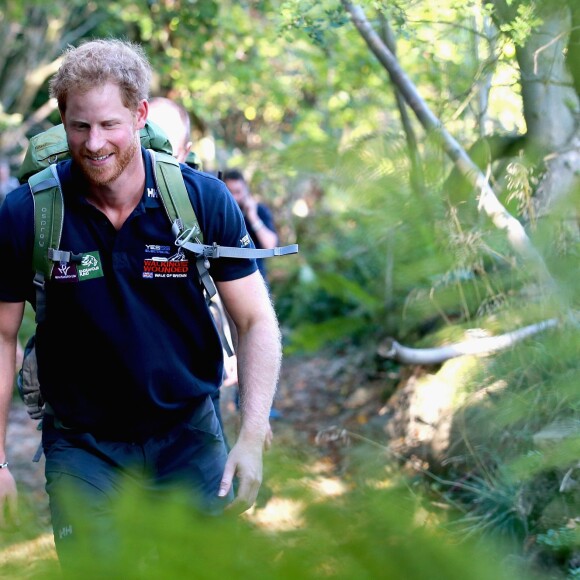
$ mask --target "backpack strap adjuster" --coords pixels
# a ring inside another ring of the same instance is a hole
[[[181,220],[176,220],[172,227],[172,233],[176,236],[175,243],[176,245],[180,246],[189,241],[193,237],[198,240],[201,233],[201,231],[198,225],[194,224],[191,228],[182,230]]]
[[[61,263],[70,263],[68,262],[80,263],[82,262],[83,254],[79,253],[76,254],[72,252],[63,250],[57,250],[53,248],[48,248],[48,257],[50,261]]]

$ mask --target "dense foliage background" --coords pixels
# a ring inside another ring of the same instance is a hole
[[[465,357],[435,365],[417,365],[425,389],[453,388],[447,407],[431,417],[428,431],[419,436],[409,416],[399,417],[395,398],[384,440],[403,440],[402,454],[427,462],[422,491],[464,514],[452,521],[462,534],[507,539],[513,552],[562,577],[579,575],[577,525],[579,492],[575,480],[579,433],[577,289],[579,170],[580,9],[575,0],[494,0],[488,3],[460,0],[400,2],[322,0],[258,1],[168,0],[133,1],[0,2],[0,150],[17,168],[30,136],[60,121],[47,92],[47,81],[58,66],[62,48],[95,36],[117,36],[143,43],[157,74],[152,92],[181,100],[192,114],[194,147],[209,172],[236,165],[245,171],[254,191],[274,209],[283,243],[300,243],[300,255],[271,261],[272,289],[283,328],[287,355],[330,347],[340,354],[346,346],[361,349],[365,373],[390,372],[398,376],[395,393],[411,387],[402,381],[404,363],[379,348],[389,338],[413,347],[439,347],[478,337],[497,336],[548,320],[559,324],[487,357]],[[510,222],[523,226],[524,237],[515,235]],[[485,210],[490,198],[497,200],[495,213]],[[365,38],[364,24],[376,35]],[[384,546],[379,533],[371,541]]]

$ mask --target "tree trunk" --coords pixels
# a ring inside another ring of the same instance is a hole
[[[543,22],[533,29],[522,46],[516,43],[516,55],[519,66],[522,91],[523,109],[527,127],[526,139],[528,156],[533,160],[544,157],[545,166],[535,193],[536,216],[545,215],[551,207],[579,185],[580,161],[580,136],[579,132],[580,100],[577,88],[580,84],[580,73],[575,80],[570,67],[569,55],[577,55],[578,51],[566,51],[570,44],[573,25],[580,25],[580,9],[571,2],[553,0],[546,2],[535,3]],[[506,0],[494,0],[494,15],[498,25],[509,25],[516,16],[520,2],[507,4]],[[578,42],[578,31],[574,36],[574,48]]]

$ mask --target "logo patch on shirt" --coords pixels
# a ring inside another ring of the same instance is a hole
[[[169,255],[171,251],[171,247],[170,246],[154,244],[145,244],[145,254],[160,254]]]
[[[78,282],[77,264],[66,262],[60,262],[54,266],[52,274],[52,280],[61,283]]]
[[[76,282],[93,278],[102,277],[103,273],[101,263],[100,256],[98,251],[83,253],[80,262],[60,262],[54,266],[52,274],[52,280],[56,282],[63,283]]]
[[[183,252],[182,248],[178,248],[177,252],[168,257],[170,250],[169,246],[161,246],[147,244],[145,247],[145,255],[142,277],[145,279],[162,278],[186,278],[189,270],[189,262]]]
[[[104,276],[103,274],[100,256],[98,251],[83,253],[81,264],[77,266],[79,280],[85,280]]]

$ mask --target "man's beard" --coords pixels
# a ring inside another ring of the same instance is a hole
[[[114,163],[101,167],[95,167],[90,164],[85,155],[72,155],[75,162],[80,166],[83,173],[92,184],[99,186],[108,185],[116,180],[130,164],[139,147],[139,142],[136,136],[132,143],[124,150],[115,147],[112,151],[100,151],[90,155],[97,157],[110,153],[114,153]]]

